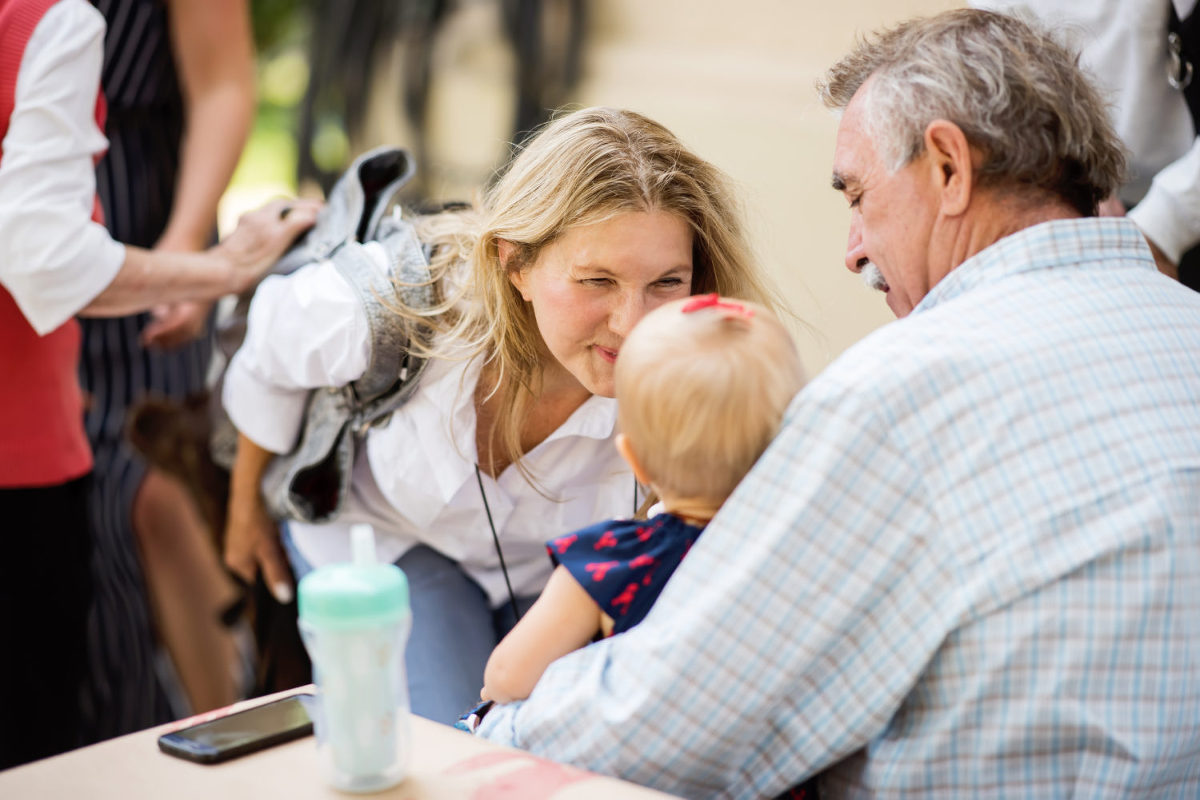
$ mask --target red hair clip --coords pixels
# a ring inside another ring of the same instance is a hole
[[[695,296],[681,307],[681,313],[691,313],[706,308],[714,308],[731,312],[749,319],[753,316],[753,310],[747,308],[742,304],[721,299],[717,292]]]

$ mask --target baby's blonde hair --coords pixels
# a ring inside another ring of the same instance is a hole
[[[754,464],[778,430],[785,409],[803,383],[803,372],[796,348],[786,329],[768,309],[755,303],[709,296],[680,299],[656,309],[640,321],[621,347],[615,371],[619,424],[637,461],[660,493],[684,499],[723,502]]]

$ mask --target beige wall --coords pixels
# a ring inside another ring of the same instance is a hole
[[[854,342],[892,317],[882,300],[842,267],[848,213],[842,198],[828,187],[836,120],[818,103],[812,86],[825,69],[852,44],[855,34],[912,16],[962,5],[952,0],[737,0],[592,0],[591,29],[584,56],[584,78],[572,101],[630,107],[664,123],[701,154],[728,172],[742,191],[754,246],[803,324],[794,327],[806,366],[813,374]],[[440,131],[435,137],[435,195],[462,197],[503,154],[509,108],[511,55],[495,43],[494,3],[468,2],[439,46],[432,116]],[[381,129],[376,138],[403,142],[403,131]]]

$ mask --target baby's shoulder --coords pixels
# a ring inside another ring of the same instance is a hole
[[[648,520],[630,519],[606,520],[554,539],[547,542],[547,549],[556,560],[584,557],[634,558],[644,553],[655,551],[681,544],[686,546],[698,536],[699,530],[668,514],[662,514]]]
[[[638,541],[639,531],[644,530],[651,521],[630,519],[612,519],[602,521],[548,541],[547,548],[558,557],[569,552],[592,551],[596,552],[634,541]]]

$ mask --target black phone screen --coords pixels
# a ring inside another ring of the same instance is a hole
[[[216,763],[305,736],[312,732],[312,721],[304,705],[314,698],[310,692],[287,697],[256,707],[204,722],[160,736],[158,742],[160,750],[179,757],[204,763]]]

